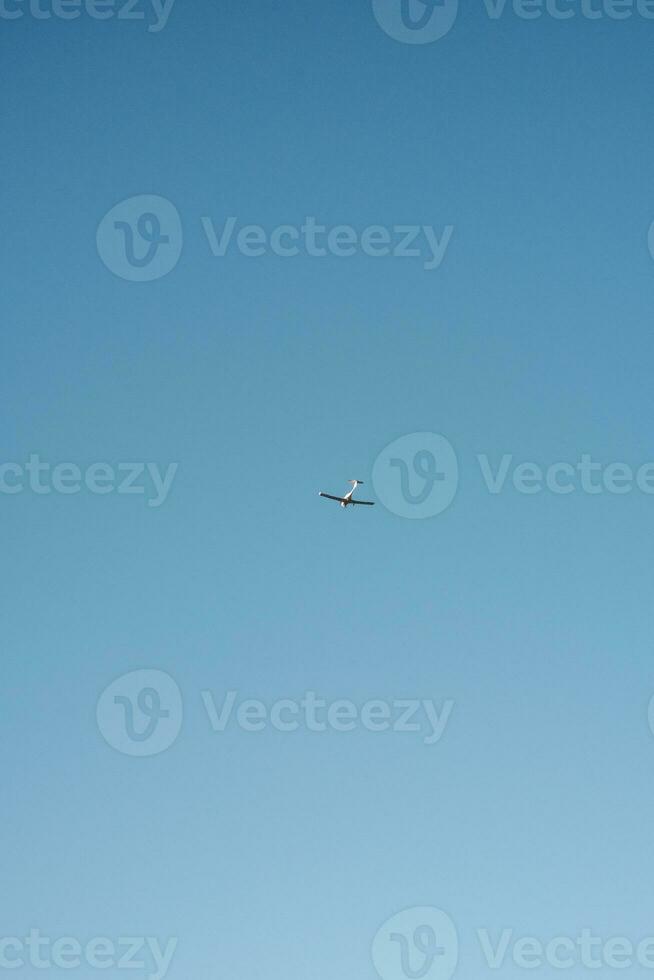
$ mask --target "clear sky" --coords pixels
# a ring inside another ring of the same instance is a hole
[[[179,467],[160,507],[147,494],[2,492],[3,715],[0,933],[23,938],[31,927],[50,937],[177,937],[170,980],[373,980],[371,942],[384,921],[410,907],[433,906],[448,912],[460,941],[458,978],[525,975],[509,956],[501,972],[488,970],[475,930],[504,928],[545,941],[584,928],[635,942],[654,933],[652,832],[654,739],[647,724],[654,689],[651,601],[654,495],[488,491],[477,458],[574,465],[586,454],[601,464],[651,462],[654,269],[647,236],[654,217],[653,20],[517,15],[510,6],[494,20],[481,3],[463,4],[449,33],[432,43],[406,44],[383,31],[368,0],[178,0],[161,31],[149,20],[3,18],[1,461],[8,486],[31,456],[86,470],[96,463]],[[201,692],[211,691],[219,709],[227,691],[270,705],[311,692],[325,700],[454,702],[444,733],[426,745],[421,732],[212,729]],[[212,254],[203,217],[220,233],[230,215],[269,233],[313,216],[319,225],[453,230],[438,268],[425,269],[423,257]],[[164,671],[179,686],[184,713],[178,736],[164,752],[136,758],[108,745],[95,706],[111,681],[137,669]],[[374,462],[392,441],[416,433],[441,433],[455,447],[460,483],[450,507],[429,519],[405,519],[381,502]],[[102,218],[121,201],[154,194],[171,203],[182,229],[165,246],[180,253],[169,273],[152,281],[127,281],[103,262]],[[342,510],[316,492],[342,493],[351,477],[376,507]],[[51,975],[116,977],[121,969],[52,970]],[[44,976],[29,964],[12,976]]]

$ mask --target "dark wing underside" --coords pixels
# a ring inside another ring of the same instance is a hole
[[[332,495],[321,491],[319,494],[320,496],[325,497],[329,499],[335,500],[342,503],[344,502],[344,498]]]
[[[355,499],[351,499],[349,503],[356,505],[364,505],[373,506],[374,502],[359,500]]]

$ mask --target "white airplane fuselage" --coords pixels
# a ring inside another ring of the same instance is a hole
[[[360,481],[352,481],[353,485],[350,491],[345,494],[343,499],[340,504],[341,508],[345,508],[352,503],[352,496],[358,485]]]

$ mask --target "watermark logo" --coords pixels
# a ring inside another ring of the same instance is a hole
[[[623,935],[602,936],[589,927],[582,928],[575,934],[562,933],[548,937],[518,933],[513,928],[491,929],[484,927],[477,929],[463,937],[469,953],[475,953],[484,969],[495,971],[513,968],[530,972],[544,967],[560,971],[613,969],[622,971],[629,968],[654,969],[654,937],[650,935],[636,938]],[[382,980],[450,980],[458,965],[459,938],[453,922],[442,910],[429,907],[416,907],[404,911],[392,917],[379,929],[372,943],[372,957],[375,968]]]
[[[638,493],[654,497],[654,459],[635,465],[622,461],[601,462],[588,453],[581,453],[576,461],[558,460],[545,464],[517,459],[510,452],[494,457],[479,452],[473,459],[483,489],[493,497],[511,491],[525,497],[547,493],[557,496],[580,494],[591,496],[623,496]],[[457,456],[451,444],[444,436],[429,432],[419,432],[406,435],[389,444],[376,458],[372,471],[372,480],[377,496],[387,509],[398,516],[418,519],[432,517],[442,512],[450,505],[457,493],[459,473]]]
[[[372,469],[372,480],[377,497],[390,512],[402,517],[420,519],[433,517],[443,512],[452,502],[456,494],[458,485],[458,461],[453,447],[444,436],[431,432],[416,432],[404,436],[389,444],[378,456]]]
[[[489,20],[497,22],[506,15],[512,15],[524,21],[536,21],[544,17],[557,21],[567,21],[580,17],[589,21],[603,20],[624,21],[636,16],[649,21],[654,20],[654,0],[483,0],[483,7]],[[458,11],[458,0],[372,0],[375,18],[384,31],[395,40],[409,44],[424,44],[433,42],[447,34],[454,24]]]
[[[458,938],[457,931],[450,917],[440,909],[429,907],[415,907],[403,911],[390,918],[378,931],[373,941],[371,950],[374,967],[382,980],[450,980],[458,964]]]
[[[458,0],[373,0],[373,12],[378,23],[386,33],[395,40],[409,44],[424,44],[431,43],[441,38],[449,32],[454,24],[458,11]]]
[[[420,263],[425,271],[432,272],[440,268],[448,251],[454,231],[454,225],[412,224],[374,224],[359,228],[349,224],[327,224],[308,214],[300,224],[286,223],[267,228],[259,224],[242,223],[235,215],[216,222],[209,214],[200,217],[198,230],[213,259],[222,259],[235,252],[248,259],[259,259],[267,255],[289,260],[298,257],[343,259],[360,256],[376,259],[411,259]],[[172,203],[155,195],[143,195],[120,202],[102,218],[97,230],[97,250],[104,264],[116,275],[128,281],[153,281],[166,275],[175,268],[182,251],[183,235],[180,215]]]
[[[223,734],[230,728],[237,728],[246,733],[316,734],[321,735],[361,732],[376,734],[396,734],[416,737],[426,746],[435,746],[442,740],[449,726],[455,703],[451,697],[439,702],[431,698],[374,698],[358,703],[348,698],[328,699],[309,689],[300,697],[283,697],[267,703],[258,698],[242,697],[236,689],[215,696],[210,689],[201,690],[196,707],[202,707],[212,734]],[[101,733],[109,745],[121,753],[133,756],[150,756],[165,751],[177,738],[182,727],[183,711],[181,694],[175,681],[166,673],[151,669],[127,673],[111,683],[100,696],[97,707],[97,722]]]
[[[154,195],[142,195],[130,198],[117,204],[104,217],[98,227],[96,241],[100,257],[109,270],[122,279],[134,282],[146,282],[160,279],[174,269],[180,257],[183,244],[183,234],[180,216],[174,205],[164,198]]]
[[[148,669],[134,671],[122,676],[113,682],[103,691],[98,702],[96,715],[98,727],[106,742],[113,748],[126,755],[142,757],[161,753],[171,746],[179,735],[183,718],[183,707],[181,693],[175,681],[167,673],[157,670]]]

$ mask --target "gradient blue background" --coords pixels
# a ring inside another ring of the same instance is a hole
[[[179,461],[179,474],[165,507],[152,511],[139,496],[2,496],[3,702],[2,935],[21,935],[32,925],[47,935],[180,937],[170,978],[373,978],[369,944],[384,919],[408,905],[435,905],[449,911],[460,933],[462,978],[486,973],[473,930],[508,926],[544,940],[589,926],[606,937],[654,934],[652,831],[654,744],[646,719],[653,681],[651,587],[654,497],[488,495],[474,455],[513,453],[517,460],[651,461],[654,269],[646,241],[654,213],[651,85],[654,22],[489,18],[481,4],[463,4],[450,35],[423,48],[396,43],[377,26],[369,2],[178,2],[164,31],[150,35],[142,22],[1,21],[3,91],[1,459],[21,462],[34,451],[50,462]],[[272,701],[314,689],[327,698],[424,697],[457,702],[444,740],[428,748],[414,735],[211,732],[199,697],[204,688]],[[202,214],[221,222],[231,214],[269,228],[315,215],[325,223],[455,225],[443,267],[426,273],[418,260],[212,257],[199,224]],[[318,488],[341,491],[347,477],[369,478],[376,455],[392,439],[420,429],[445,433],[458,451],[460,492],[447,513],[428,521],[405,521],[378,507],[345,512],[316,496]],[[138,666],[167,670],[183,691],[186,719],[176,745],[155,759],[129,759],[106,746],[94,722],[97,698],[111,679]],[[112,275],[97,258],[94,233],[102,216],[118,201],[145,192],[171,199],[183,218],[185,242],[178,268],[156,283],[130,284]]]

